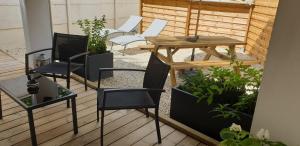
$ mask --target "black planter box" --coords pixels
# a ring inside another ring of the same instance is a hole
[[[171,103],[170,116],[171,118],[188,126],[208,136],[217,140],[221,140],[219,134],[219,133],[223,128],[230,127],[232,123],[235,123],[241,125],[243,129],[249,131],[251,127],[252,119],[252,115],[242,114],[241,118],[240,120],[232,119],[225,119],[222,117],[214,117],[218,114],[212,111],[216,105],[212,104],[208,105],[206,101],[197,102],[197,98],[191,94],[181,90],[177,88],[172,88],[171,99]]]
[[[113,68],[113,53],[109,52],[108,53],[98,54],[93,54],[88,56],[87,59],[87,79],[94,82],[98,80],[98,69],[101,68]],[[107,71],[109,72],[105,72],[101,74],[102,79],[105,78],[111,77],[113,76],[113,72],[111,71]],[[84,77],[84,70],[83,68],[76,71],[74,72],[80,76]]]

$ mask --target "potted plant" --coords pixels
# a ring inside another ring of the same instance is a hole
[[[240,66],[236,66],[233,68],[226,68],[214,67],[209,69],[208,74],[200,70],[188,75],[184,79],[184,83],[176,88],[172,88],[171,97],[171,102],[170,117],[190,127],[215,139],[220,140],[219,131],[225,126],[230,126],[231,123],[236,123],[241,124],[246,130],[250,130],[255,106],[259,88],[262,75],[262,70],[257,70],[251,67]],[[235,71],[239,70],[239,72]]]
[[[287,145],[281,142],[273,141],[270,140],[270,134],[268,130],[266,129],[260,129],[257,133],[256,135],[252,135],[247,131],[243,130],[240,125],[233,123],[229,128],[225,128],[220,132],[220,136],[222,139],[222,140],[219,145],[222,146],[287,146]]]
[[[93,81],[99,80],[98,79],[98,69],[101,68],[112,68],[113,66],[113,53],[107,51],[106,40],[107,42],[108,32],[103,33],[103,30],[105,27],[106,20],[104,15],[99,19],[95,17],[93,20],[86,19],[80,20],[79,20],[75,23],[78,24],[84,33],[89,36],[88,46],[88,50],[90,53],[87,58],[87,76],[88,80]],[[102,74],[102,78],[105,78],[113,76],[113,72],[106,72]],[[84,70],[82,69],[77,72],[74,72],[81,76],[83,76]]]

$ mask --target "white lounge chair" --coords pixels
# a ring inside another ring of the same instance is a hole
[[[124,33],[122,34],[128,33],[133,31],[141,21],[142,19],[142,17],[138,16],[130,16],[128,20],[121,26],[117,29],[112,29],[106,28],[102,30],[100,35],[104,35],[107,30],[108,34],[109,35],[110,35],[114,33]]]
[[[113,38],[109,40],[112,43],[111,48],[111,50],[114,44],[115,44],[119,45],[124,46],[124,51],[125,51],[127,45],[134,42],[141,41],[145,41],[145,37],[158,36],[163,29],[164,29],[167,24],[167,21],[158,19],[155,19],[147,29],[142,34],[134,35],[126,35]],[[124,52],[123,53],[124,56]]]

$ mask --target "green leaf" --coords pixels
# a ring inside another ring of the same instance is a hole
[[[239,143],[234,140],[230,139],[226,140],[225,140],[221,142],[220,142],[219,146],[240,146]]]
[[[250,138],[246,139],[242,141],[241,140],[241,144],[240,142],[241,146],[263,146],[259,140],[253,138]]]
[[[231,140],[232,138],[232,140],[236,138],[236,133],[232,131],[229,130],[229,128],[227,128],[223,129],[220,133],[220,137],[224,140]]]
[[[211,96],[210,95],[207,99],[208,105],[211,105],[213,101],[213,97]]]

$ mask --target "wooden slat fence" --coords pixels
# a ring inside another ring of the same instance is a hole
[[[247,39],[246,51],[250,54],[254,56],[262,62],[264,62],[266,58],[268,48],[271,37],[274,22],[277,10],[277,8],[279,0],[256,0],[255,2],[255,6],[252,13],[248,32]]]
[[[155,18],[168,20],[168,25],[160,35],[177,36],[190,36],[195,34],[197,29],[197,35],[220,36],[226,36],[247,42],[246,51],[257,58],[263,63],[265,59],[275,17],[279,0],[256,0],[253,5],[234,3],[204,2],[192,2],[188,0],[169,0],[165,1],[157,0],[141,0],[141,14],[144,18],[140,28],[143,32]],[[197,18],[199,13],[199,19]],[[199,20],[197,24],[197,19]]]

